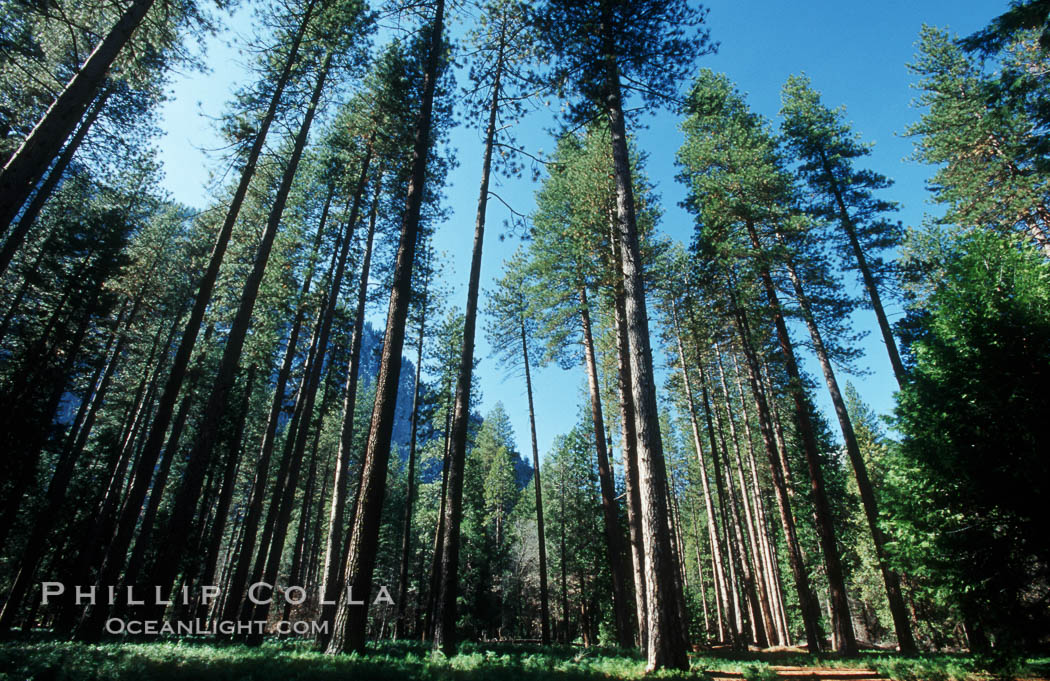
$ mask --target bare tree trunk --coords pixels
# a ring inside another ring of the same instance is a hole
[[[860,450],[854,429],[825,346],[800,279],[791,260],[787,258],[785,265],[791,281],[824,376],[855,476],[885,587],[899,647],[902,654],[915,654],[916,647],[901,591],[899,575],[888,566],[885,549],[885,536],[878,523],[878,507],[865,462]]]
[[[424,281],[420,309],[419,333],[417,338],[416,367],[413,389],[413,398],[407,479],[406,505],[402,530],[402,538],[397,597],[397,616],[394,632],[394,639],[407,637],[408,623],[405,616],[407,603],[408,581],[408,567],[412,542],[411,537],[413,507],[416,490],[416,474],[415,469],[420,400],[420,383],[422,367],[426,321],[428,310],[428,288],[430,276],[431,249],[427,249],[426,277]]]
[[[691,383],[687,369],[688,365],[683,346],[681,328],[676,306],[672,303],[672,316],[683,381],[693,438],[693,443],[699,465],[713,566],[713,577],[716,600],[718,635],[719,641],[726,641],[729,622],[735,619],[731,606],[719,532],[717,527],[712,495],[702,450],[701,439]],[[708,413],[709,435],[714,446],[713,430]],[[731,639],[735,643],[737,630],[733,629]]]
[[[311,430],[316,394],[321,382],[335,311],[347,265],[351,237],[356,227],[367,184],[373,149],[369,146],[366,150],[351,207],[319,325],[314,356],[308,365],[301,389],[303,406],[297,429],[289,428],[288,439],[295,439],[291,452],[287,478],[282,495],[275,495],[275,504],[280,497],[279,505],[263,578],[265,582],[273,584],[278,573],[302,463],[308,434]],[[269,614],[270,602],[255,605],[254,620],[265,620]],[[258,645],[262,639],[260,633],[253,631],[247,640],[249,644]]]
[[[539,558],[539,569],[541,608],[541,643],[548,646],[551,641],[551,632],[547,572],[547,556],[546,552],[541,480],[535,420],[535,415],[530,363],[525,325],[523,320],[520,327],[521,333],[523,360],[529,409],[530,430],[533,460]]]
[[[176,496],[171,519],[159,544],[160,552],[151,577],[152,585],[165,589],[174,581],[180,566],[180,556],[193,525],[191,501],[199,496],[203,479],[212,459],[214,446],[225,412],[258,295],[275,238],[324,88],[332,58],[331,52],[325,56],[316,79],[309,103],[295,139],[291,156],[288,160],[256,254],[252,269],[245,281],[237,312],[227,338],[217,377],[213,386]],[[318,355],[323,358],[326,336],[322,336]]]
[[[704,630],[706,634],[710,635],[710,619],[704,575],[702,565],[701,544],[701,540],[697,525],[696,512],[694,504],[690,503],[690,511],[694,543],[697,564],[698,578],[704,622]]]
[[[335,605],[339,595],[340,579],[345,569],[346,551],[343,542],[346,497],[350,474],[350,462],[353,445],[357,392],[363,329],[372,256],[382,175],[380,171],[376,179],[359,281],[357,301],[345,387],[340,437],[336,459],[325,552],[323,589],[325,602],[322,606],[321,621],[329,623],[334,619]],[[369,142],[370,150],[374,139],[374,133]]]
[[[775,552],[767,532],[768,524],[755,461],[751,425],[739,368],[733,355],[736,386],[740,396],[740,404],[748,457],[750,475],[752,486],[754,507],[756,511],[756,529],[761,548],[761,556],[767,588],[767,593],[771,595],[771,604],[773,609],[777,635],[781,645],[790,645],[790,635],[779,578],[779,569]]]
[[[768,404],[759,383],[760,379],[758,362],[751,344],[751,335],[746,316],[737,303],[731,281],[727,287],[733,314],[744,353],[757,409],[761,434],[766,449],[784,533],[788,548],[788,555],[800,604],[809,652],[813,653],[821,651],[821,645],[817,605],[814,600],[798,541],[795,523],[788,496],[788,486],[785,481],[785,472],[781,465],[772,427]]]
[[[584,350],[584,361],[588,379],[598,472],[602,504],[605,538],[613,590],[612,596],[617,640],[619,647],[629,648],[634,641],[630,630],[625,583],[623,555],[615,490],[611,468],[608,457],[605,426],[602,410],[590,316],[585,288],[580,287],[580,318]]]
[[[123,584],[131,586],[135,584],[146,561],[147,554],[153,545],[152,530],[161,505],[164,490],[175,454],[178,450],[180,439],[189,415],[189,411],[194,399],[197,383],[203,371],[206,353],[202,351],[198,355],[196,363],[190,370],[187,381],[186,389],[179,406],[156,472],[140,525],[140,529],[122,578]],[[203,345],[207,346],[213,332],[213,325],[209,324],[205,332]]]
[[[315,554],[317,547],[309,545],[313,499],[316,488],[319,445],[324,422],[329,410],[331,401],[331,381],[325,379],[323,394],[318,416],[318,426],[314,429],[309,458],[310,466],[300,508],[300,516],[293,545],[292,562],[286,587],[297,586],[304,586],[305,582],[303,575],[308,554]],[[286,600],[282,620],[289,620],[292,604]]]
[[[242,444],[256,373],[256,364],[251,364],[245,381],[244,394],[236,415],[237,420],[233,435],[228,445],[218,502],[209,538],[205,545],[204,568],[200,580],[201,585],[211,586],[215,576],[219,554],[236,483],[237,473],[241,462]],[[197,615],[203,620],[207,615],[207,607],[201,607]]]
[[[747,559],[747,549],[741,531],[739,514],[736,497],[733,492],[731,478],[727,481],[722,473],[722,463],[719,459],[719,449],[726,467],[726,475],[730,475],[727,448],[724,434],[717,443],[710,423],[711,413],[716,417],[719,435],[723,433],[721,416],[710,397],[703,362],[698,362],[700,380],[701,394],[705,410],[708,415],[711,436],[712,458],[716,484],[720,500],[723,504],[723,518],[727,534],[727,543],[731,546],[736,545],[738,551],[730,551],[730,557],[738,567],[747,604],[751,615],[749,619],[755,642],[758,646],[763,648],[768,646],[767,629],[759,618],[761,613],[754,577]],[[738,632],[743,633],[740,628],[738,618]],[[726,507],[730,513],[726,518]]]
[[[736,462],[737,479],[741,503],[744,513],[744,525],[746,529],[746,537],[750,546],[749,556],[754,567],[754,582],[758,591],[758,604],[764,627],[767,640],[767,645],[771,644],[777,628],[774,621],[767,582],[765,578],[763,562],[760,553],[760,542],[755,526],[749,495],[742,468],[740,447],[735,426],[730,394],[725,378],[725,373],[719,348],[715,345],[717,367],[719,372],[719,380],[731,438],[737,455]],[[728,449],[723,444],[723,449],[730,488],[732,485],[732,471]],[[741,537],[739,541],[743,542],[745,538]]]
[[[667,485],[655,387],[645,295],[644,279],[623,110],[618,67],[614,57],[612,25],[609,17],[602,17],[602,38],[608,48],[605,79],[606,111],[610,125],[618,221],[621,237],[626,319],[631,357],[631,371],[638,440],[639,478],[645,555],[648,635],[647,669],[667,668],[688,669],[686,632],[676,607],[679,600],[667,524],[666,490]]]
[[[641,524],[641,503],[639,490],[637,441],[635,427],[635,412],[631,382],[630,351],[626,321],[625,295],[622,276],[614,276],[614,317],[617,360],[621,434],[621,451],[623,463],[628,526],[637,623],[637,633],[636,642],[639,649],[645,652],[647,645],[647,613],[644,567],[644,548]],[[615,214],[610,217],[610,241],[612,245],[612,268],[621,275],[622,246],[620,242]]]
[[[106,102],[111,93],[111,89],[105,89],[95,100],[44,181],[39,187],[0,249],[0,277],[6,272],[15,253],[22,247],[29,232],[50,196],[58,185],[65,172],[91,127],[104,108]],[[4,229],[0,229],[1,235]]]
[[[775,286],[767,267],[761,264],[759,272],[766,294],[789,382],[788,388],[794,405],[796,422],[809,473],[811,497],[814,509],[814,519],[824,556],[829,588],[832,627],[836,643],[835,651],[848,655],[855,655],[858,651],[852,624],[841,561],[815,435],[809,412],[809,407],[791,339],[786,326]],[[756,253],[761,252],[761,244],[753,223],[749,221],[747,227],[751,242]]]
[[[367,606],[350,605],[351,588],[358,598],[371,592],[383,501],[385,490],[406,320],[411,296],[411,282],[429,150],[433,102],[444,31],[444,0],[437,0],[424,81],[421,108],[415,135],[411,178],[409,183],[399,245],[394,268],[384,342],[377,381],[376,398],[363,463],[360,492],[360,505],[351,531],[345,583],[348,588],[340,597],[332,635],[326,652],[333,653],[351,650],[364,651]]]
[[[459,587],[458,574],[462,511],[462,491],[465,466],[467,431],[469,416],[480,273],[493,149],[499,105],[504,45],[501,33],[496,62],[483,157],[482,174],[475,225],[473,249],[464,322],[463,343],[457,380],[450,439],[448,498],[445,510],[445,532],[441,549],[441,571],[435,617],[434,646],[441,649],[448,655],[454,654],[457,643],[456,626],[456,601]]]
[[[563,643],[567,645],[570,641],[569,606],[567,588],[567,558],[565,532],[567,522],[565,510],[565,497],[566,493],[563,467],[560,501],[560,556],[562,603],[563,631]]]
[[[857,229],[844,200],[843,191],[835,177],[825,153],[822,148],[820,156],[824,171],[838,209],[840,225],[846,233],[863,280],[864,286],[875,313],[879,327],[898,385],[903,385],[906,378],[906,373],[882,303],[878,288],[857,234]]]
[[[445,510],[447,502],[447,492],[450,449],[447,445],[448,441],[447,436],[442,461],[442,482],[440,492],[438,519],[432,550],[432,560],[428,586],[426,612],[424,618],[424,638],[433,639],[434,618],[441,574],[441,549],[444,540],[445,526]],[[451,416],[451,406],[446,403],[446,435]]]
[[[237,619],[243,603],[242,596],[248,581],[263,505],[271,461],[287,385],[298,346],[298,340],[306,314],[306,299],[309,293],[315,270],[315,261],[327,223],[335,187],[331,187],[324,204],[313,244],[311,256],[301,289],[296,313],[290,330],[282,363],[279,370],[255,470],[255,474],[243,523],[241,546],[237,552],[228,587],[224,592],[225,600],[222,611],[222,618],[231,621]]]

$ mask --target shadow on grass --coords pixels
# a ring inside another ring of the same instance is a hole
[[[257,648],[235,645],[218,645],[209,641],[185,640],[144,643],[109,642],[96,645],[76,643],[32,633],[0,644],[0,680],[31,679],[43,681],[148,680],[253,681],[329,681],[353,679],[384,681],[424,680],[446,681],[540,681],[548,679],[587,681],[642,678],[645,661],[632,652],[604,649],[582,649],[521,644],[464,645],[456,656],[448,657],[432,653],[427,645],[414,642],[383,643],[372,648],[367,655],[325,655],[314,650],[308,642],[272,641]],[[699,672],[660,675],[667,678],[703,678]]]

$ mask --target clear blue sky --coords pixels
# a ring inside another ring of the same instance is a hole
[[[910,104],[915,94],[906,65],[915,54],[914,42],[923,23],[944,27],[960,34],[969,34],[1006,9],[1007,1],[926,0],[867,2],[812,0],[791,3],[772,0],[713,0],[707,3],[712,38],[720,43],[718,54],[702,58],[698,66],[726,73],[747,96],[753,110],[774,119],[779,108],[779,89],[789,74],[806,72],[831,106],[845,105],[853,127],[876,146],[867,164],[897,183],[883,197],[901,203],[899,218],[907,225],[919,225],[925,214],[939,210],[929,204],[925,184],[932,170],[907,159],[913,143],[900,135],[919,115]],[[243,9],[229,23],[231,31],[207,42],[211,73],[177,76],[172,85],[172,98],[163,108],[159,152],[166,171],[165,186],[175,199],[194,207],[206,204],[209,173],[220,169],[202,150],[218,145],[211,119],[219,115],[232,90],[246,78],[236,44],[249,28],[249,13]],[[459,164],[450,177],[446,204],[453,210],[448,223],[440,227],[435,242],[446,259],[447,286],[452,292],[450,304],[464,306],[469,251],[480,175],[481,135],[476,127],[462,122],[451,135]],[[676,116],[663,112],[645,118],[646,128],[635,130],[637,144],[649,154],[647,171],[662,198],[664,216],[660,229],[673,238],[687,243],[692,229],[691,217],[677,205],[684,197],[684,189],[675,182],[674,155],[682,141]],[[566,432],[575,424],[583,396],[583,369],[565,371],[552,366],[534,373],[539,447],[543,456],[556,435]],[[528,421],[522,380],[504,375],[489,354],[487,342],[479,332],[478,358],[483,415],[498,401],[503,402],[514,425],[521,453],[528,452]],[[892,411],[895,383],[870,311],[855,314],[855,328],[869,332],[862,344],[866,356],[859,363],[866,375],[839,377],[853,382],[879,414]],[[489,222],[482,273],[483,289],[490,287],[518,242],[496,238],[508,211],[496,201],[489,204]],[[554,148],[547,131],[556,126],[553,114],[540,110],[522,126],[517,139],[531,151]],[[529,180],[494,180],[494,189],[519,212],[531,211],[535,187]],[[820,390],[817,403],[830,416],[830,404]],[[820,369],[807,357],[806,368],[817,378]],[[891,321],[900,314],[899,306],[890,305]],[[668,359],[658,355],[656,363],[666,367]]]

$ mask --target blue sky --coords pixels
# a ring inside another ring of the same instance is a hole
[[[791,3],[772,0],[712,0],[706,4],[712,38],[721,44],[717,54],[703,57],[697,65],[727,74],[748,97],[752,109],[769,118],[777,117],[780,87],[790,74],[805,72],[830,106],[846,105],[848,121],[875,147],[866,164],[896,181],[883,197],[902,204],[898,217],[906,225],[920,225],[924,215],[939,212],[929,204],[925,183],[933,169],[909,160],[913,142],[901,135],[920,113],[910,105],[915,94],[906,64],[912,59],[919,30],[923,22],[967,35],[1007,8],[1006,1],[925,0],[869,2],[818,0]],[[246,80],[238,45],[250,29],[250,12],[243,9],[228,23],[229,31],[206,42],[210,73],[178,75],[172,82],[170,101],[163,106],[159,152],[166,171],[164,186],[175,199],[198,208],[208,202],[208,173],[221,170],[203,150],[218,146],[214,122],[234,88]],[[452,172],[446,194],[451,216],[436,235],[436,246],[446,260],[446,287],[451,291],[450,304],[463,307],[480,170],[481,134],[473,122],[461,122],[450,138],[460,165]],[[644,127],[634,130],[637,145],[649,154],[647,171],[661,197],[664,216],[659,230],[677,240],[688,243],[692,227],[691,217],[678,206],[685,192],[675,181],[674,155],[682,141],[678,117],[663,111],[643,118]],[[534,373],[538,438],[542,457],[556,435],[569,431],[578,418],[585,377],[582,368],[566,371],[550,366]],[[526,453],[529,441],[527,407],[522,379],[504,374],[491,356],[483,333],[477,348],[483,414],[501,400],[514,424],[520,451]],[[871,313],[863,310],[855,314],[855,328],[869,331],[862,344],[861,376],[839,376],[851,381],[879,414],[892,411],[895,383]],[[502,263],[518,245],[515,239],[497,239],[508,210],[496,201],[490,202],[482,273],[483,293],[502,272]],[[516,136],[528,150],[552,149],[557,101],[540,110],[523,123]],[[528,180],[494,179],[494,190],[520,213],[531,211],[535,186]],[[830,416],[830,403],[820,390],[817,404]],[[806,357],[806,369],[817,378],[820,368]],[[900,316],[899,306],[890,303],[891,322]],[[668,358],[657,356],[655,361],[666,370]],[[380,323],[385,309],[371,312]]]

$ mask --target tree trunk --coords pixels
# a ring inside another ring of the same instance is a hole
[[[375,402],[362,467],[359,508],[350,534],[347,567],[344,580],[347,588],[340,596],[332,636],[326,652],[333,653],[351,650],[364,651],[368,606],[351,605],[348,598],[353,590],[355,599],[367,600],[371,590],[385,489],[406,321],[411,295],[411,281],[431,141],[430,136],[434,96],[443,42],[444,0],[437,0],[424,82],[421,109],[415,133],[411,177],[408,188],[399,244],[395,261],[384,343],[380,363]]]
[[[843,196],[843,192],[831,169],[830,164],[823,149],[820,149],[820,158],[839,213],[840,225],[846,233],[851,247],[862,275],[864,286],[875,313],[879,327],[898,385],[902,385],[906,379],[906,373],[882,303],[878,288],[857,235],[856,225],[850,215]]]
[[[445,511],[445,532],[441,550],[441,574],[436,605],[434,644],[448,655],[455,653],[457,643],[456,624],[456,603],[459,586],[458,582],[461,523],[463,513],[462,498],[470,404],[480,274],[493,148],[500,97],[501,79],[503,64],[503,41],[501,36],[497,54],[487,126],[474,236],[473,248],[464,321],[463,343],[458,372],[451,430],[447,501]]]
[[[730,610],[730,602],[720,539],[720,533],[717,527],[712,495],[703,454],[692,388],[687,369],[688,364],[681,337],[681,328],[677,313],[677,309],[672,303],[672,316],[683,381],[693,438],[693,443],[699,466],[707,519],[707,524],[713,564],[713,577],[716,594],[716,604],[720,604],[717,613],[718,636],[720,641],[726,641],[727,625],[736,618]],[[713,427],[708,413],[708,433],[713,447],[714,439]],[[736,631],[733,630],[732,641],[736,641]]]
[[[331,52],[325,57],[318,73],[312,94],[297,135],[255,256],[253,267],[245,282],[237,312],[227,338],[217,376],[204,411],[203,420],[198,426],[196,440],[190,454],[175,501],[172,517],[159,545],[161,549],[151,579],[152,586],[168,589],[175,578],[180,565],[180,556],[193,525],[192,500],[199,496],[204,477],[212,459],[214,446],[226,409],[258,295],[275,238],[324,88],[332,58]],[[322,337],[319,356],[323,357],[326,338]]]
[[[617,201],[617,217],[621,236],[626,318],[631,356],[631,370],[638,438],[639,480],[645,553],[648,639],[647,669],[667,668],[688,669],[686,632],[678,614],[676,586],[667,522],[666,492],[667,484],[657,406],[644,286],[644,279],[622,102],[618,66],[612,57],[606,62],[605,87],[607,100],[605,106],[610,126]],[[611,22],[605,19],[601,28],[610,55],[615,55]]]
[[[704,628],[705,634],[709,635],[711,630],[706,588],[704,578],[704,574],[702,566],[701,545],[701,540],[697,525],[695,505],[690,502],[690,512],[697,566],[698,578],[704,622]]]
[[[39,180],[83,117],[91,102],[96,98],[111,67],[153,4],[155,0],[134,0],[117,22],[102,39],[69,81],[13,155],[8,159],[0,175],[0,237],[5,232]]]
[[[715,344],[716,358],[719,375],[719,383],[722,393],[730,434],[737,455],[735,468],[740,496],[740,500],[744,513],[744,525],[751,553],[746,554],[745,559],[750,558],[754,567],[754,583],[758,591],[758,605],[764,626],[768,645],[773,643],[772,638],[776,633],[769,588],[765,575],[758,534],[741,462],[741,451],[735,425],[730,395],[725,376],[720,349]],[[723,454],[729,479],[728,484],[732,487],[732,470],[729,452],[723,443]],[[740,536],[739,541],[744,544],[745,538]],[[738,505],[734,497],[734,508]],[[738,527],[740,523],[737,517]]]
[[[523,320],[520,327],[521,333],[523,365],[525,372],[534,473],[535,501],[536,506],[539,559],[539,569],[541,609],[541,643],[548,646],[551,641],[551,632],[547,572],[547,560],[540,469],[535,420],[535,415],[530,363],[525,325]]]
[[[810,479],[810,488],[816,528],[824,555],[828,581],[833,633],[837,642],[835,651],[848,655],[856,655],[857,648],[836,537],[815,435],[809,412],[809,407],[791,339],[786,326],[775,286],[767,266],[760,265],[759,272],[766,294],[789,381],[789,390],[794,406],[798,433],[802,443]],[[748,220],[747,227],[753,248],[758,254],[762,247],[753,223]]]
[[[287,478],[275,522],[263,579],[268,583],[273,584],[277,576],[293,505],[308,434],[311,429],[316,393],[319,386],[337,302],[340,293],[348,259],[351,236],[355,230],[368,179],[370,164],[374,152],[370,144],[366,150],[345,231],[339,251],[319,327],[314,355],[307,368],[302,384],[303,402],[300,421],[296,430],[289,429],[289,438],[294,438]],[[270,603],[256,604],[254,619],[263,620],[269,615]],[[260,633],[254,632],[247,639],[250,644],[257,645],[263,640]]]
[[[22,247],[29,232],[47,201],[61,180],[65,172],[91,127],[104,108],[106,102],[112,91],[108,89],[100,93],[57,160],[46,178],[37,191],[0,249],[0,277],[6,272],[15,253]],[[4,230],[0,229],[0,235]]]
[[[315,261],[327,223],[335,187],[330,187],[322,211],[312,248],[312,253],[301,289],[296,313],[290,330],[282,363],[277,375],[277,379],[260,449],[260,454],[255,466],[255,473],[243,524],[241,545],[237,552],[223,604],[222,619],[236,620],[243,604],[242,596],[248,581],[252,558],[254,554],[259,522],[261,518],[270,464],[285,397],[285,391],[297,350],[298,340],[306,313],[306,299],[309,293],[315,269]]]
[[[405,615],[408,585],[408,564],[410,559],[412,518],[414,499],[416,491],[416,474],[415,469],[420,400],[420,383],[422,368],[426,318],[428,310],[428,287],[430,276],[430,266],[431,250],[427,249],[427,264],[420,307],[420,318],[419,331],[417,339],[416,368],[413,387],[413,397],[407,479],[406,505],[402,530],[402,538],[397,597],[397,617],[394,632],[394,639],[407,637],[408,624]]]
[[[865,462],[860,450],[850,417],[840,390],[825,346],[800,279],[791,260],[787,258],[785,265],[792,284],[819,361],[854,472],[884,583],[896,634],[901,653],[908,655],[916,654],[916,647],[901,591],[899,575],[888,566],[885,550],[885,536],[878,523],[878,507]]]
[[[45,505],[36,515],[16,570],[14,579],[0,615],[0,632],[8,631],[16,618],[30,587],[38,565],[46,550],[50,534],[65,502],[74,471],[94,422],[97,412],[104,400],[111,380],[121,357],[128,335],[128,329],[136,316],[142,299],[141,294],[133,304],[112,353],[107,352],[109,359],[99,380],[94,395],[84,398],[90,404],[76,436],[63,451],[56,464],[45,494]]]
[[[310,466],[300,508],[300,515],[292,551],[292,561],[286,586],[304,586],[304,567],[307,561],[307,555],[316,553],[317,548],[309,545],[313,499],[316,487],[320,440],[325,419],[330,409],[331,397],[331,381],[326,380],[318,416],[318,425],[314,432],[309,458]],[[286,600],[281,620],[289,620],[292,604]],[[319,507],[318,521],[324,509]]]
[[[358,378],[367,293],[382,176],[380,171],[376,179],[359,281],[356,310],[351,339],[350,354],[345,385],[340,437],[336,459],[325,552],[323,593],[325,601],[331,601],[332,605],[322,604],[321,621],[330,623],[334,618],[335,610],[334,602],[338,599],[342,576],[345,570],[346,552],[343,544],[345,505],[350,474],[350,462],[353,446]]]
[[[622,277],[616,277],[614,296],[614,321],[616,328],[616,340],[621,432],[621,451],[623,463],[628,526],[637,623],[636,645],[644,652],[647,646],[646,600],[644,566],[644,547],[641,526],[641,504],[639,490],[637,444],[635,428],[635,414],[630,372],[630,352],[627,334],[625,304]],[[618,272],[620,268],[620,246],[613,224],[613,265]]]
[[[818,607],[813,596],[799,546],[794,519],[790,505],[784,470],[781,465],[772,427],[769,406],[759,383],[760,378],[758,362],[751,344],[751,335],[746,316],[737,303],[731,282],[727,282],[732,312],[743,349],[757,409],[761,435],[766,449],[780,516],[788,549],[788,555],[802,614],[809,653],[821,652]]]
[[[598,474],[601,494],[604,531],[613,590],[612,595],[617,641],[619,647],[628,648],[633,644],[628,614],[623,555],[614,481],[607,451],[606,434],[601,402],[590,316],[585,288],[580,288],[580,318],[591,406],[591,412],[594,432]]]
[[[740,572],[744,593],[751,616],[750,622],[756,645],[763,648],[768,646],[767,628],[759,618],[762,614],[753,574],[747,559],[747,549],[741,531],[739,514],[736,497],[733,492],[731,477],[727,482],[722,472],[722,463],[726,465],[726,476],[730,475],[727,448],[724,435],[720,438],[720,442],[714,437],[715,430],[711,420],[711,414],[717,419],[718,433],[723,434],[722,418],[711,399],[704,368],[704,362],[698,361],[702,402],[707,416],[715,480],[720,500],[723,504],[723,520],[727,535],[727,544],[731,547],[735,544],[737,551],[730,551],[731,566]],[[742,613],[737,609],[739,627]],[[722,461],[719,460],[719,450],[722,454]],[[743,629],[738,628],[738,633],[743,634]]]
[[[207,542],[204,560],[204,568],[199,583],[206,586],[211,586],[215,576],[219,554],[232,500],[242,453],[242,442],[255,381],[256,365],[251,364],[245,382],[243,397],[236,416],[237,421],[232,438],[228,446],[219,498],[209,538]],[[197,613],[202,620],[207,617],[207,608],[203,608]]]
[[[567,522],[565,510],[566,484],[563,467],[562,481],[560,499],[560,569],[562,600],[563,638],[562,642],[566,645],[570,643],[569,606],[567,588],[567,557],[565,531]]]
[[[138,579],[140,571],[145,564],[147,553],[153,546],[152,531],[161,503],[173,460],[179,447],[180,439],[189,415],[190,407],[194,401],[197,382],[202,374],[207,353],[202,351],[198,355],[195,366],[190,369],[185,392],[180,403],[153,481],[134,546],[122,578],[123,585],[133,586]],[[207,346],[213,332],[213,325],[209,324],[205,332],[203,345]]]
[[[771,595],[770,602],[773,607],[777,633],[781,645],[791,645],[789,628],[784,607],[783,596],[780,586],[778,562],[773,545],[769,539],[767,518],[758,477],[752,441],[752,432],[739,367],[733,354],[736,387],[739,392],[741,410],[753,496],[754,507],[756,511],[756,526],[761,548],[761,556],[766,581],[768,585],[767,592]]]

